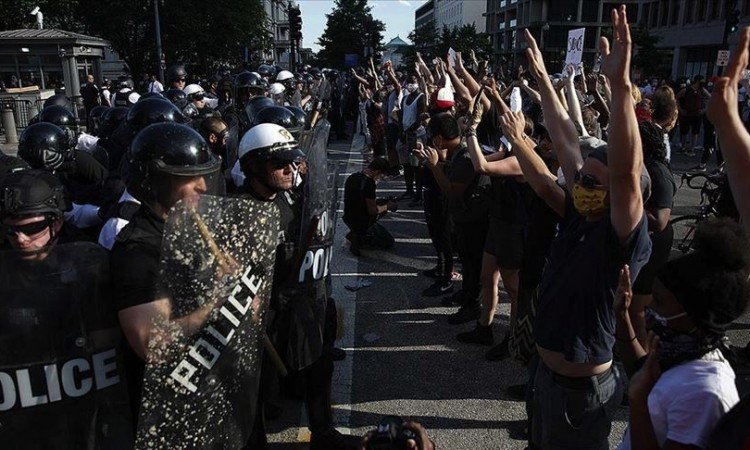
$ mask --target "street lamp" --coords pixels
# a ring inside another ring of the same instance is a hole
[[[43,15],[41,11],[39,6],[35,6],[35,7],[30,13],[30,15],[32,15],[36,16],[36,20],[38,29],[43,29]]]

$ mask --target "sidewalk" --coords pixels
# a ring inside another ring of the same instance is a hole
[[[0,151],[7,155],[15,156],[17,153],[18,148],[18,144],[7,144],[5,141],[5,136],[1,136],[3,137],[0,137]]]

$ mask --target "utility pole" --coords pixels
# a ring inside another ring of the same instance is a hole
[[[163,85],[164,81],[164,70],[165,60],[164,56],[162,52],[162,48],[160,26],[159,4],[158,6],[159,0],[154,0],[154,12],[156,43],[156,49],[158,65],[159,76],[159,80]]]

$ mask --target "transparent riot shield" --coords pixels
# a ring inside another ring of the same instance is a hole
[[[109,285],[108,254],[103,248],[92,243],[55,245],[48,251],[27,259],[12,250],[0,253],[0,411],[0,447],[11,449],[131,449],[133,445],[133,424],[121,351],[121,333],[116,311],[108,294]]]
[[[263,320],[271,292],[275,251],[278,235],[278,216],[273,206],[246,199],[203,196],[198,199],[179,203],[171,210],[165,225],[162,249],[158,292],[163,296],[169,317],[153,323],[145,374],[137,435],[136,449],[238,449],[244,446],[251,432],[257,401],[262,347],[265,335]]]
[[[327,120],[320,120],[312,130],[309,148],[305,150],[307,171],[305,176],[304,193],[304,201],[302,213],[301,230],[302,234],[300,240],[301,248],[310,247],[328,246],[332,245],[334,223],[330,214],[333,205],[334,199],[330,190],[330,184],[335,181],[330,178],[329,165],[327,154],[327,144],[331,126]],[[305,280],[300,272],[300,281]]]

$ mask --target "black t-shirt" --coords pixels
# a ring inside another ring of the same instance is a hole
[[[522,264],[519,274],[519,284],[525,288],[534,289],[540,282],[553,237],[554,238],[557,225],[560,219],[544,200],[534,194],[529,206],[529,221],[524,242],[524,248]]]
[[[111,253],[110,265],[112,276],[112,298],[117,311],[152,302],[160,297],[158,283],[161,244],[165,221],[155,216],[148,207],[140,207],[129,223],[118,235]],[[137,420],[145,369],[145,363],[133,350],[125,338],[123,350],[134,420]]]
[[[656,209],[673,208],[674,198],[677,191],[677,187],[674,181],[672,172],[667,163],[655,160],[646,160],[645,165],[651,179],[651,195],[644,205],[648,209]]]
[[[369,227],[372,218],[369,213],[366,200],[371,199],[376,200],[376,185],[374,180],[366,175],[362,172],[352,174],[348,177],[345,183],[344,194],[344,213],[343,220],[351,230],[358,231],[363,231]]]
[[[527,224],[530,213],[528,209],[531,205],[533,197],[533,190],[525,183],[518,182],[512,177],[490,177],[491,186],[490,189],[492,199],[490,202],[489,211],[492,218],[499,220],[507,224],[522,226]]]
[[[651,246],[645,214],[625,243],[621,242],[612,225],[609,215],[599,221],[591,222],[576,212],[569,194],[566,198],[566,214],[560,225],[560,229],[551,246],[548,261],[541,280],[534,330],[535,339],[538,345],[546,349],[563,353],[566,360],[575,363],[602,364],[611,361],[614,342],[615,322],[613,307],[613,296],[618,284],[619,272],[624,264],[629,264],[632,279],[636,279],[641,269],[649,259]]]
[[[462,195],[448,200],[448,207],[454,221],[458,223],[464,223],[476,221],[487,217],[490,200],[488,189],[490,184],[489,176],[476,174],[467,147],[461,147],[448,164],[446,175],[451,182],[459,183],[468,185]]]
[[[500,145],[500,137],[504,136],[499,124],[499,116],[496,108],[493,102],[490,109],[482,116],[481,120],[476,129],[477,137],[478,140],[481,145],[489,146],[496,150]]]

